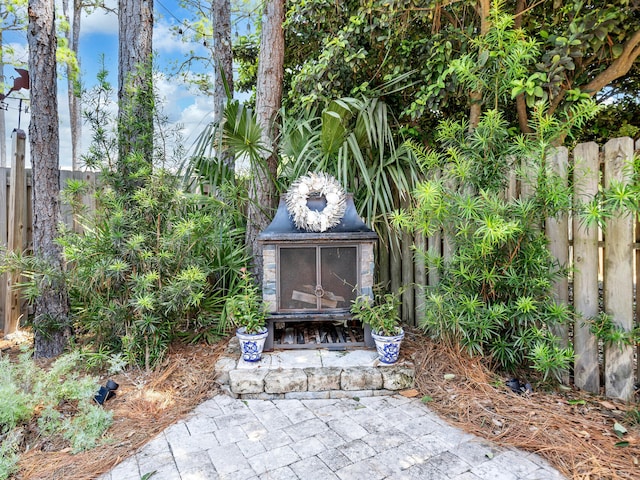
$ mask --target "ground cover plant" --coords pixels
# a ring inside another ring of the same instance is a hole
[[[37,438],[41,445],[48,443],[60,443],[74,454],[92,449],[109,439],[104,435],[113,422],[113,414],[92,401],[98,388],[98,380],[83,370],[84,360],[78,350],[58,357],[48,368],[42,368],[33,361],[31,350],[25,349],[17,356],[12,358],[7,355],[0,356],[0,480],[8,479],[19,470],[18,463],[24,448],[25,438]]]

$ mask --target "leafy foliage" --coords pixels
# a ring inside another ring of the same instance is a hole
[[[400,333],[400,324],[399,311],[400,301],[397,295],[393,293],[376,294],[374,301],[367,295],[359,295],[352,304],[350,310],[354,318],[370,326],[373,332],[379,335],[388,336],[393,336]]]
[[[404,146],[397,146],[399,136],[395,133],[397,124],[387,104],[379,97],[362,96],[358,98],[342,98],[331,101],[319,115],[313,113],[299,117],[283,115],[283,131],[280,146],[282,162],[280,181],[284,188],[297,178],[309,171],[322,171],[334,176],[347,191],[353,194],[357,210],[367,223],[377,230],[384,242],[388,245],[395,237],[390,230],[386,214],[398,206],[412,189],[420,177],[418,165]],[[386,89],[396,88],[397,84],[387,84]],[[384,89],[375,93],[381,94]]]
[[[149,368],[161,359],[170,341],[179,333],[196,332],[216,326],[224,303],[224,296],[232,287],[235,276],[246,260],[242,246],[243,230],[233,209],[221,199],[185,192],[178,188],[178,180],[174,175],[159,170],[143,176],[145,184],[129,196],[116,195],[108,183],[100,187],[96,196],[98,204],[95,217],[81,221],[86,233],[78,234],[67,231],[61,240],[65,257],[69,263],[68,280],[75,319],[81,332],[88,334],[100,345],[107,346],[114,352],[122,351],[130,364],[142,364]]]
[[[225,313],[228,320],[237,328],[245,328],[244,332],[248,334],[256,334],[264,331],[267,311],[262,302],[261,294],[257,285],[248,271],[244,269],[241,274],[236,294],[228,296],[225,303]]]
[[[547,116],[540,106],[535,118],[536,136],[512,137],[500,112],[487,111],[477,128],[470,132],[465,122],[442,122],[436,135],[442,146],[441,152],[411,147],[425,168],[428,179],[417,185],[411,210],[394,213],[394,223],[430,235],[442,229],[453,253],[441,263],[424,251],[432,267],[440,270],[440,284],[426,291],[425,316],[422,326],[432,337],[463,348],[471,354],[489,357],[497,367],[512,370],[528,365],[546,375],[560,376],[572,360],[572,349],[562,347],[552,332],[552,326],[569,322],[574,317],[567,306],[553,302],[551,288],[558,276],[567,274],[550,255],[541,225],[545,220],[571,208],[571,196],[548,165],[554,139],[570,126],[566,121]],[[504,193],[509,172],[516,172],[517,179],[525,184],[533,179],[533,193],[527,197],[511,199]],[[580,122],[593,111],[586,106],[571,117],[573,122]]]
[[[603,312],[596,317],[585,320],[589,326],[590,332],[609,347],[616,347],[621,348],[626,345],[635,345],[640,343],[640,328],[628,331],[615,324],[612,317]]]
[[[95,191],[96,211],[90,215],[78,210],[73,211],[84,232],[65,231],[59,240],[68,265],[67,277],[75,323],[79,333],[94,343],[102,355],[123,354],[128,364],[143,365],[148,369],[162,359],[168,345],[177,335],[194,339],[209,338],[212,331],[222,333],[220,319],[226,294],[233,289],[241,268],[247,263],[243,242],[244,228],[235,204],[234,192],[220,190],[204,195],[184,190],[179,177],[135,151],[115,163],[116,136],[103,127],[111,122],[104,112],[111,91],[103,79],[97,94],[95,108],[88,113],[94,136],[94,143],[86,160],[93,168],[100,168],[100,180]],[[85,190],[84,186],[72,183],[67,191],[67,197],[72,199]],[[161,164],[166,163],[166,156],[160,156]]]
[[[104,440],[104,435],[112,422],[112,412],[104,409],[92,401],[98,386],[97,380],[82,373],[83,363],[82,355],[78,351],[60,356],[48,369],[42,369],[34,364],[31,351],[25,351],[15,362],[6,356],[0,357],[0,435],[4,436],[0,450],[2,456],[0,462],[0,479],[10,478],[11,474],[17,472],[17,463],[19,459],[17,437],[13,431],[34,418],[41,435],[45,437],[59,435],[68,440],[74,453],[86,450],[94,447]],[[74,410],[65,412],[65,417],[59,410],[62,405],[70,407]]]
[[[497,94],[494,85],[482,85],[488,77],[493,82],[501,82],[509,93],[524,93],[530,111],[538,100],[548,101],[551,109],[565,110],[577,101],[595,93],[586,87],[615,62],[624,63],[625,47],[636,33],[640,12],[637,2],[622,0],[606,2],[556,0],[552,2],[518,2],[492,1],[488,20],[494,28],[488,35],[501,35],[505,48],[485,49],[487,39],[479,35],[482,11],[476,2],[389,2],[377,0],[366,2],[343,2],[338,6],[322,0],[296,0],[288,3],[285,27],[287,41],[286,76],[287,88],[292,94],[285,104],[289,110],[317,108],[335,98],[367,94],[386,81],[411,72],[412,86],[385,97],[385,101],[398,115],[406,131],[417,139],[431,141],[437,122],[443,118],[459,120],[467,114],[470,89],[462,76],[446,74],[456,62],[490,95]],[[629,73],[609,83],[605,96],[615,101],[620,92],[637,92],[638,72],[637,62]],[[517,67],[525,72],[518,77],[482,75],[508,62],[510,71]],[[506,98],[503,113],[510,126],[516,127],[515,101]],[[485,96],[486,108],[495,108],[496,97]],[[514,53],[521,57],[526,51],[528,59],[524,62],[512,63]],[[506,37],[520,37],[520,42],[512,42]]]

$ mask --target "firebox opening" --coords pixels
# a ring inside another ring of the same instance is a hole
[[[343,322],[331,322],[327,321],[315,322],[273,322],[273,348],[284,349],[317,348],[323,348],[344,350],[351,348],[365,346],[365,335],[362,325],[356,321],[350,320]]]

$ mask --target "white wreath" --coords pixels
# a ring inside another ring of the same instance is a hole
[[[346,206],[346,198],[345,191],[335,178],[325,173],[310,173],[295,180],[287,192],[285,198],[287,208],[297,228],[314,232],[323,232],[339,224],[345,212]],[[306,203],[311,196],[325,197],[326,205],[322,211],[311,210]]]

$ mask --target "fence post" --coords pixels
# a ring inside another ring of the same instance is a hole
[[[6,247],[7,237],[7,211],[8,201],[7,180],[9,169],[3,166],[4,167],[0,167],[0,251],[4,251]],[[0,321],[2,326],[2,330],[4,333],[5,306],[6,286],[6,274],[0,274]]]
[[[12,135],[13,139],[12,160],[10,179],[10,189],[8,223],[8,232],[7,251],[22,252],[23,247],[26,198],[25,146],[26,142],[26,135],[24,131],[16,129]],[[19,280],[19,274],[8,273],[7,278],[5,300],[5,310],[4,335],[14,333],[17,329],[21,312],[20,293],[12,288]]]
[[[415,300],[414,293],[415,289],[414,264],[414,256],[412,251],[413,237],[408,233],[403,231],[401,238],[401,269],[402,287],[404,290],[402,297],[402,321],[407,324],[415,326],[416,322],[415,313]]]
[[[598,299],[599,295],[598,280],[598,225],[588,227],[581,222],[577,214],[572,218],[573,226],[573,256],[575,269],[574,274],[574,307],[578,316],[574,325],[574,350],[575,354],[574,373],[574,383],[579,388],[594,393],[599,393],[600,384],[598,346],[598,340],[591,332],[585,321],[598,315],[599,310]],[[599,146],[594,142],[580,144],[575,147],[573,155],[574,171],[573,179],[575,200],[587,202],[595,197],[598,191],[599,179]]]
[[[635,284],[636,286],[636,317],[637,325],[640,325],[640,302],[637,300],[640,299],[640,249],[636,248],[635,252],[636,272]],[[636,225],[636,243],[640,243],[640,218],[636,217],[635,221]],[[640,362],[636,360],[636,378],[640,383]],[[640,138],[635,141],[635,151],[636,153],[640,151]],[[640,359],[640,344],[638,344],[636,350],[636,359]]]
[[[545,219],[545,230],[549,244],[549,249],[551,254],[557,261],[561,269],[568,266],[569,254],[568,215],[565,213],[561,213],[557,217]],[[568,164],[568,151],[566,147],[559,147],[554,150],[553,154],[548,157],[548,164],[551,169],[561,180],[563,188],[567,186]],[[554,299],[558,303],[568,305],[569,300],[568,289],[568,279],[565,274],[553,284]],[[551,328],[552,333],[560,339],[562,348],[566,348],[569,342],[568,325],[553,325]],[[569,384],[569,371],[562,373],[562,383]]]
[[[427,273],[426,264],[424,256],[427,246],[427,239],[421,231],[415,234],[414,242],[416,247],[413,257],[415,265],[415,293],[414,317],[416,326],[420,325],[424,317],[425,291],[427,284]]]
[[[633,240],[633,226],[634,216],[628,212],[621,212],[607,222],[607,229],[605,233],[604,284],[604,303],[606,313],[610,315],[615,325],[628,332],[633,329],[633,258],[631,251]],[[607,396],[630,401],[634,395],[633,347],[629,345],[609,345],[605,350],[605,388]],[[627,137],[609,140],[605,145],[605,188],[609,188],[613,182],[628,183],[627,165],[633,157],[633,140]]]

